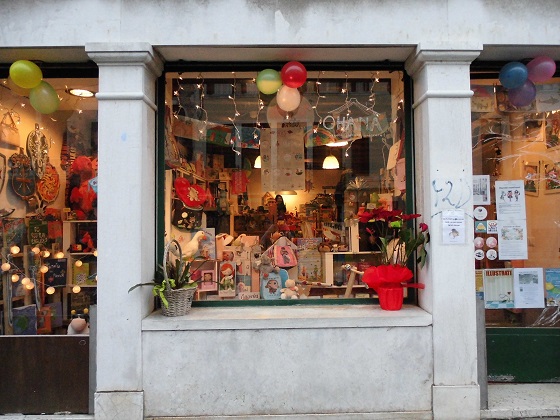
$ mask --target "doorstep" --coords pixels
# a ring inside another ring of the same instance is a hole
[[[499,384],[496,383],[488,385],[488,409],[481,411],[481,419],[544,418],[553,418],[560,419],[560,383],[517,384]]]

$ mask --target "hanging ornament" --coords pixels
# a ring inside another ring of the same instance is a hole
[[[293,88],[298,88],[302,86],[306,81],[307,77],[307,71],[304,66],[300,62],[294,61],[290,61],[284,65],[281,71],[281,78],[284,85]]]
[[[295,110],[299,107],[301,100],[301,96],[299,92],[296,88],[292,88],[287,86],[282,86],[278,92],[276,97],[278,106],[282,110],[286,112],[290,112]]]

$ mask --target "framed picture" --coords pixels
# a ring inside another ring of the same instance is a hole
[[[490,175],[473,175],[473,205],[490,205]]]
[[[543,162],[543,171],[544,182],[543,186],[544,190],[544,193],[556,193],[560,192],[560,162],[549,162]]]
[[[545,119],[545,134],[546,150],[552,150],[560,148],[560,113],[551,113],[550,116]]]
[[[201,279],[199,285],[199,291],[216,291],[217,289],[216,272],[213,270],[202,270],[201,273]]]
[[[539,162],[528,162],[524,164],[523,174],[524,178],[524,186],[525,194],[531,196],[538,196],[539,191],[540,167]]]

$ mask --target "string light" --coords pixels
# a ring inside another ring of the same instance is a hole
[[[15,245],[14,245],[10,248],[10,252],[15,255],[15,254],[19,254],[20,250],[19,246]]]
[[[253,137],[255,141],[259,139],[260,137],[260,130],[261,126],[260,119],[260,114],[262,110],[263,108],[264,110],[264,103],[260,97],[260,92],[257,87],[256,91],[257,93],[257,113],[255,123],[255,128],[253,131]],[[256,79],[254,78],[253,77],[252,82],[256,84]]]
[[[236,73],[232,71],[233,77],[233,83],[231,84],[232,88],[232,94],[227,97],[232,100],[234,108],[234,117],[228,117],[228,120],[232,123],[235,133],[235,138],[241,145],[241,135],[239,130],[236,124],[236,118],[241,115],[237,108],[236,98],[237,88],[236,86],[237,82],[236,77]],[[235,148],[235,141],[233,137],[230,141],[232,150],[239,156],[241,152]]]
[[[320,84],[321,86],[320,78],[323,73],[324,75],[324,71],[319,71],[317,77],[315,84],[316,97],[316,101],[312,108],[317,116],[318,118],[318,123],[317,125],[313,127],[313,133],[317,135],[319,125],[321,125],[323,121],[323,119],[321,115],[320,115],[318,111],[319,105],[320,100],[326,97],[320,94]]]
[[[46,289],[46,293],[50,295],[54,294],[55,292],[55,288],[52,286],[50,286]]]

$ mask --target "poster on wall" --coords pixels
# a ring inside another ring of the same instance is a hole
[[[495,184],[497,220],[515,220],[526,219],[525,194],[524,180],[512,180],[508,181],[496,181]]]
[[[486,309],[493,309],[514,308],[513,269],[485,269],[483,275],[483,290]]]
[[[499,260],[523,260],[528,259],[527,228],[526,225],[526,220],[520,220],[506,221],[498,220],[498,240],[500,248]]]
[[[516,308],[544,308],[544,295],[543,272],[543,268],[514,268],[513,270],[515,305]]]
[[[490,205],[490,175],[473,175],[473,205]]]

